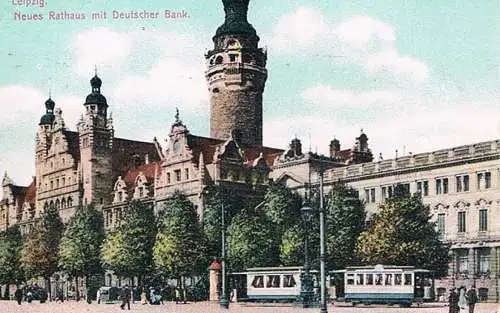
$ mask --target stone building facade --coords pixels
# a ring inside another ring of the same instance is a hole
[[[330,162],[323,161],[311,154],[289,153],[289,157],[282,156],[279,163],[273,167],[272,177],[301,193],[305,193],[307,186],[318,186],[321,172],[323,177],[325,193],[337,182],[343,182],[358,190],[360,198],[365,202],[368,217],[374,213],[385,200],[392,196],[396,185],[401,185],[410,194],[420,194],[424,203],[430,206],[431,221],[435,222],[442,241],[451,244],[449,269],[447,278],[435,281],[435,292],[437,296],[445,294],[450,286],[468,286],[475,284],[482,300],[499,301],[500,249],[500,184],[500,139],[484,142],[425,153],[411,154],[392,159],[348,164],[343,151],[344,158],[340,160],[335,158],[336,154],[331,152]]]
[[[499,300],[500,222],[500,139],[426,153],[407,155],[388,160],[374,160],[366,135],[362,131],[351,148],[341,150],[340,140],[332,139],[327,156],[302,151],[300,140],[293,139],[287,151],[262,146],[262,103],[267,74],[266,66],[267,52],[258,47],[259,37],[247,18],[249,0],[222,0],[226,17],[213,38],[214,48],[206,54],[207,66],[206,76],[210,98],[210,137],[193,135],[181,120],[178,111],[170,128],[159,132],[166,132],[166,142],[159,142],[155,137],[150,143],[116,137],[107,99],[101,92],[102,82],[96,74],[91,80],[91,92],[85,99],[82,109],[83,113],[74,132],[65,125],[62,112],[50,97],[45,103],[45,114],[41,117],[36,134],[35,177],[29,186],[16,186],[6,173],[2,181],[3,198],[0,202],[0,231],[17,223],[25,234],[39,219],[44,209],[51,206],[58,208],[64,222],[68,221],[79,207],[92,203],[102,210],[106,229],[118,226],[125,205],[134,198],[149,203],[159,210],[165,201],[177,190],[187,195],[203,219],[206,186],[223,185],[253,201],[262,198],[269,178],[281,182],[304,196],[309,187],[316,187],[323,178],[326,193],[334,183],[344,182],[356,188],[370,215],[392,194],[395,185],[401,184],[411,193],[419,192],[424,202],[431,207],[432,216],[444,241],[452,244],[448,278],[436,282],[436,294],[442,293],[446,286],[476,283],[482,296],[490,300]],[[115,277],[106,277],[107,286],[116,283]]]

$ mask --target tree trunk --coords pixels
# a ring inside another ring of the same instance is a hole
[[[4,294],[4,298],[5,300],[9,300],[10,296],[10,284],[6,284],[6,289]]]
[[[79,289],[78,282],[78,278],[79,277],[75,276],[75,285],[76,285],[75,289],[76,297],[76,301],[79,301],[80,299]]]
[[[47,279],[46,277],[47,286],[48,292],[47,290],[48,298],[49,302],[52,301],[51,283],[51,280],[49,276]]]

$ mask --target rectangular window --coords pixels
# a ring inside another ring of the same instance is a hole
[[[267,278],[268,278],[267,281],[266,288],[280,288],[280,275],[268,275]]]
[[[465,192],[469,191],[469,175],[463,175],[463,191]]]
[[[490,253],[489,249],[481,249],[479,253],[479,268],[480,274],[486,274],[490,272]]]
[[[488,229],[488,210],[486,209],[480,209],[479,212],[479,231],[487,231]]]
[[[461,192],[463,191],[462,180],[462,176],[457,176],[456,179],[456,192]]]
[[[486,189],[491,188],[491,172],[486,172],[485,175],[485,187]]]
[[[366,285],[373,285],[373,274],[366,274]]]
[[[167,173],[167,184],[170,184],[171,182],[171,174],[169,173]]]
[[[376,199],[375,198],[375,188],[372,188],[370,192],[371,198],[371,202],[374,203]]]
[[[458,232],[461,233],[465,232],[466,230],[466,217],[465,213],[467,212],[458,212]]]
[[[405,273],[404,276],[404,285],[412,285],[412,274],[410,273]]]
[[[436,179],[436,193],[437,195],[442,194],[447,194],[448,192],[448,178],[438,178],[440,179]]]
[[[263,280],[263,276],[262,275],[259,275],[255,276],[252,282],[252,286],[255,288],[263,288],[264,286]]]
[[[293,275],[284,275],[283,286],[285,288],[291,288],[296,286],[296,283],[294,278]]]
[[[385,277],[385,285],[392,285],[392,274],[386,274]]]
[[[356,285],[364,285],[364,274],[356,274]]]
[[[441,239],[444,235],[445,231],[445,214],[443,213],[439,214],[438,213],[437,220],[437,227],[439,236]]]
[[[429,189],[428,188],[428,182],[426,179],[425,181],[421,181],[417,182],[417,193],[418,193],[422,196],[428,196]]]
[[[459,273],[469,272],[468,271],[468,252],[465,250],[459,254],[458,261],[458,267]]]
[[[382,285],[383,279],[383,275],[381,274],[376,274],[375,279],[375,285]]]
[[[375,188],[370,188],[372,189],[365,189],[365,194],[366,202],[369,203],[374,203],[376,199],[375,198]]]
[[[347,285],[354,285],[355,280],[354,279],[354,274],[347,274]]]
[[[394,274],[394,285],[402,285],[402,274]]]
[[[187,167],[185,170],[185,179],[188,180],[189,180],[189,170]]]
[[[229,54],[230,60],[230,62],[236,62],[236,54]]]
[[[175,170],[176,181],[178,182],[181,181],[181,170]]]

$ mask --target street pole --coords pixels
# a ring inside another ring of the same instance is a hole
[[[321,288],[321,294],[320,313],[328,313],[327,307],[326,290],[326,284],[325,261],[325,225],[324,206],[323,183],[324,175],[324,171],[322,170],[319,172],[320,176],[320,213],[319,211],[320,217],[320,260]]]
[[[222,255],[221,259],[222,283],[222,289],[220,302],[220,306],[225,309],[228,309],[229,305],[229,302],[227,298],[226,287],[226,278],[225,257],[226,252],[225,237],[225,228],[224,217],[225,213],[224,208],[224,204],[222,204],[221,215],[222,223],[222,232],[221,230],[222,236],[222,250],[221,255]]]
[[[304,272],[300,275],[301,281],[301,288],[299,300],[299,304],[304,308],[308,308],[312,306],[314,293],[313,288],[313,281],[311,277],[310,271],[309,250],[309,243],[308,228],[313,209],[309,207],[304,207],[300,209],[303,216],[303,220],[305,232],[304,254]]]

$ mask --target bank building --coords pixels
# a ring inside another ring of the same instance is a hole
[[[205,74],[210,100],[210,137],[190,134],[189,125],[177,110],[170,127],[157,130],[165,139],[144,142],[117,137],[109,110],[112,105],[105,96],[105,83],[96,75],[90,79],[90,92],[82,102],[82,115],[73,131],[65,124],[62,111],[50,97],[40,108],[41,114],[38,126],[33,125],[35,136],[35,175],[30,186],[15,185],[6,172],[2,180],[3,198],[0,202],[0,231],[16,223],[24,234],[39,220],[44,208],[55,206],[66,224],[77,208],[92,203],[103,212],[106,230],[118,224],[124,205],[133,198],[149,203],[157,209],[176,191],[184,193],[203,217],[206,187],[213,184],[222,185],[250,200],[262,199],[269,180],[278,181],[301,194],[323,180],[326,193],[335,183],[343,182],[355,188],[364,202],[369,217],[392,194],[396,185],[400,185],[409,193],[419,193],[429,208],[442,240],[451,244],[448,276],[435,282],[435,295],[443,295],[451,284],[456,286],[476,284],[481,300],[499,301],[500,219],[500,139],[427,152],[405,155],[391,159],[374,158],[368,144],[368,136],[362,131],[342,150],[340,140],[332,138],[327,156],[304,151],[300,140],[295,137],[285,149],[262,146],[263,95],[268,75],[266,67],[267,51],[259,46],[259,37],[247,18],[249,0],[223,0],[225,19],[213,37],[213,48],[205,54],[207,68]],[[111,275],[105,278],[107,285],[116,284],[117,277]]]

